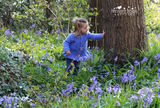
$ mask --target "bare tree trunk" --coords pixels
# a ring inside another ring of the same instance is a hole
[[[103,10],[104,16],[103,20],[104,28],[106,32],[104,40],[105,46],[104,44],[104,48],[107,52],[108,51],[112,48],[114,49],[114,52],[111,57],[112,62],[113,60],[117,55],[119,59],[119,61],[122,61],[124,55],[126,58],[127,54],[128,53],[129,53],[131,57],[135,57],[140,54],[134,49],[145,50],[147,49],[147,35],[145,21],[144,8],[144,4],[143,0],[103,0]]]
[[[47,8],[46,9],[46,17],[47,19],[50,18],[51,14],[52,15],[51,11]],[[52,26],[48,24],[50,21],[48,21],[47,24],[48,28],[48,32],[50,33],[52,31],[53,27]],[[53,1],[51,0],[45,0],[49,3],[46,4],[49,5],[49,8],[52,9],[50,3]]]
[[[103,11],[102,6],[102,0],[89,0],[90,10],[90,12],[99,12],[98,13],[97,17],[96,15],[92,16],[88,16],[91,18],[91,23],[92,25],[90,29],[90,32],[94,31],[94,33],[102,33],[103,31],[103,20],[102,15],[103,17],[103,13],[102,9]],[[98,48],[103,48],[104,46],[104,40],[100,40],[98,41],[90,41],[88,42],[88,46],[92,47],[95,46],[100,47]],[[97,10],[95,9],[94,8],[97,8]],[[93,11],[92,10],[93,8]]]

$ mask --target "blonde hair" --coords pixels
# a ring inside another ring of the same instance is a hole
[[[75,17],[73,20],[74,28],[73,32],[72,32],[74,35],[75,36],[81,35],[81,30],[82,24],[87,23],[89,22],[87,20],[83,18],[79,18]]]

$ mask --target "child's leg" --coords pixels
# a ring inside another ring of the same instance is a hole
[[[77,75],[78,74],[79,66],[80,62],[76,61],[74,61],[74,66],[75,66],[74,70],[73,75]]]
[[[66,63],[67,65],[66,72],[68,72],[68,77],[70,74],[70,72],[73,67],[71,64],[72,63],[72,59],[66,58]]]

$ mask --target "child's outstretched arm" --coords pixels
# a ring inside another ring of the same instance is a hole
[[[88,40],[102,40],[103,39],[106,32],[103,30],[103,33],[88,33]]]

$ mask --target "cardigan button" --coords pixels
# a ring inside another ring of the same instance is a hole
[[[83,47],[80,47],[81,50],[83,50]]]
[[[82,39],[82,36],[81,37]]]
[[[82,41],[81,43],[83,43]]]

